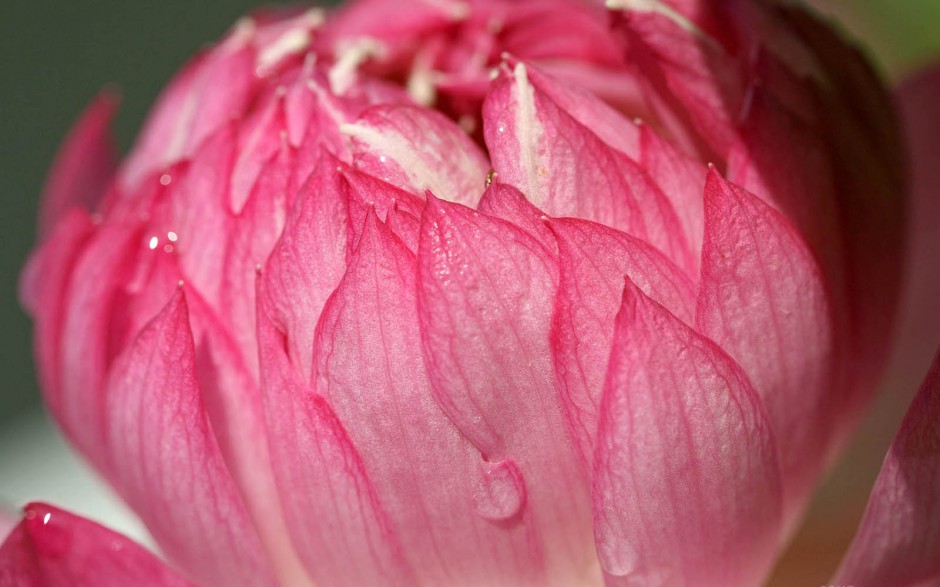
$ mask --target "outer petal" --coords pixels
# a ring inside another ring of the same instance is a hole
[[[628,279],[618,320],[602,405],[594,480],[595,531],[600,559],[610,585],[689,585],[704,586],[760,584],[776,550],[780,518],[779,475],[771,433],[758,400],[741,369],[718,346],[689,328],[660,305],[649,299]]]
[[[535,67],[528,65],[525,70],[530,83],[575,120],[585,127],[592,130],[605,144],[636,160],[640,152],[640,129],[635,123],[597,97],[576,84],[569,83],[545,74]],[[514,67],[520,62],[507,56],[506,63]]]
[[[606,369],[614,334],[614,320],[621,303],[624,276],[628,276],[644,293],[660,303],[686,323],[691,323],[694,315],[695,295],[694,285],[682,271],[651,246],[616,230],[586,221],[570,219],[561,219],[547,222],[558,241],[560,278],[552,325],[552,348],[562,397],[570,424],[588,467],[593,459],[597,428],[598,409],[602,394]]]
[[[723,157],[734,137],[736,115],[740,112],[744,94],[743,80],[735,62],[722,46],[694,23],[659,0],[619,0],[611,4],[624,6],[627,11],[615,13],[614,30],[623,36],[630,62],[637,67],[647,85],[647,97],[658,117],[672,135],[691,152],[697,152],[707,160],[714,160],[715,156]]]
[[[195,371],[206,413],[226,464],[245,501],[247,510],[257,529],[261,540],[281,584],[300,587],[310,583],[291,544],[273,473],[259,385],[231,336],[203,300],[192,289],[187,289],[187,303],[194,332],[196,356]]]
[[[556,253],[557,245],[554,236],[544,221],[546,217],[543,212],[526,199],[522,192],[509,184],[499,183],[493,183],[488,187],[479,203],[478,210],[486,215],[503,219],[523,229],[535,238],[549,250]]]
[[[423,362],[415,295],[415,257],[371,212],[344,280],[325,308],[317,332],[315,387],[322,392],[341,421],[362,458],[364,467],[403,545],[405,556],[416,571],[416,583],[432,585],[543,585],[548,582],[532,513],[527,507],[527,483],[511,459],[488,463],[460,433],[435,401]]]
[[[182,291],[178,291],[164,309],[136,338],[114,364],[109,381],[107,400],[107,440],[112,471],[109,477],[122,495],[141,517],[168,557],[200,584],[253,585],[273,584],[274,580],[257,535],[224,461],[203,406],[195,370],[195,350]]]
[[[900,587],[917,587],[940,584],[940,492],[940,354],[938,354],[918,394],[913,401],[881,469],[859,529],[833,583],[863,585],[888,585]]]
[[[111,344],[112,316],[126,299],[125,289],[132,276],[132,262],[146,244],[138,229],[120,225],[104,225],[88,239],[85,247],[75,258],[62,299],[61,313],[56,316],[54,306],[49,308],[50,317],[59,320],[58,340],[36,341],[41,345],[53,345],[48,351],[58,363],[59,376],[51,392],[59,396],[49,404],[57,420],[78,449],[98,467],[106,469],[107,453],[104,443],[103,392],[108,369],[115,352]],[[66,341],[81,341],[81,344],[66,344]]]
[[[834,30],[799,6],[777,4],[767,21],[787,28],[786,33],[771,36],[777,43],[793,39],[812,59],[825,81],[817,95],[822,100],[819,135],[825,137],[837,186],[837,207],[846,256],[842,265],[847,275],[850,350],[855,358],[854,399],[861,405],[876,385],[885,362],[899,293],[906,218],[902,149],[892,103],[871,67],[858,49],[845,43]]]
[[[263,309],[259,309],[259,343],[265,418],[269,434],[273,467],[290,534],[299,556],[317,585],[414,585],[413,573],[402,554],[400,545],[365,470],[361,457],[352,444],[342,424],[324,398],[298,377],[289,360],[284,337]],[[259,300],[268,296],[261,290]]]
[[[85,211],[73,210],[61,218],[55,230],[31,256],[21,276],[20,287],[20,301],[35,320],[34,341],[34,353],[43,396],[49,408],[66,431],[72,426],[63,421],[61,411],[61,340],[63,313],[66,303],[64,298],[75,264],[75,256],[84,246],[94,229],[92,221]]]
[[[901,328],[894,358],[894,381],[899,377],[910,379],[910,389],[915,386],[914,380],[930,362],[930,350],[940,345],[940,312],[937,305],[940,298],[940,266],[937,262],[937,253],[940,249],[940,166],[937,155],[940,151],[940,61],[935,63],[902,84],[896,95],[903,117],[911,163],[912,196],[910,218],[908,266]]]
[[[446,0],[442,1],[428,0],[419,1],[407,11],[402,11],[401,7],[379,0],[366,0],[345,5],[329,21],[323,33],[323,39],[340,48],[352,41],[366,37],[377,39],[387,44],[392,58],[397,52],[413,46],[416,38],[421,38],[436,30],[441,29],[466,16],[468,6],[460,0]]]
[[[92,212],[97,202],[102,198],[117,166],[115,148],[110,132],[111,123],[119,103],[119,97],[112,93],[105,91],[98,96],[77,121],[60,147],[50,171],[44,188],[40,210],[39,232],[41,236],[47,235],[56,223],[70,207],[77,206]]]
[[[488,218],[467,208],[430,197],[424,212],[418,258],[418,303],[424,355],[433,390],[444,411],[489,462],[514,461],[524,482],[533,525],[542,543],[541,552],[551,584],[570,585],[587,581],[594,555],[590,539],[587,486],[565,428],[555,389],[548,334],[552,301],[557,277],[550,255],[535,239],[504,221]]]
[[[258,355],[256,319],[256,280],[257,268],[262,266],[271,253],[283,231],[290,204],[288,198],[294,195],[288,191],[294,153],[283,144],[282,149],[263,165],[250,196],[241,212],[235,219],[225,247],[225,263],[222,270],[223,285],[217,310],[238,343],[245,357],[254,358]],[[248,365],[257,377],[257,363],[251,361]]]
[[[347,188],[349,215],[349,235],[347,252],[351,253],[360,239],[368,215],[374,213],[382,220],[387,223],[398,214],[398,220],[405,220],[395,210],[406,215],[414,221],[403,225],[400,221],[397,228],[409,231],[409,240],[416,248],[418,231],[417,227],[424,205],[423,193],[420,197],[366,173],[344,167],[343,174]]]
[[[475,206],[483,190],[488,167],[486,157],[461,128],[438,112],[413,106],[377,106],[367,109],[354,124],[343,125],[340,130],[352,138],[355,167],[420,196],[427,190],[447,200]]]
[[[135,186],[139,180],[164,167],[191,155],[203,140],[234,118],[243,114],[260,82],[255,75],[255,55],[250,43],[254,27],[245,21],[235,27],[219,45],[197,56],[177,75],[160,97],[148,118],[137,143],[120,172],[121,184],[128,187]]]
[[[681,151],[670,142],[664,139],[646,123],[640,126],[640,154],[638,160],[646,173],[653,179],[670,202],[677,215],[681,227],[691,248],[693,263],[691,275],[697,278],[704,231],[702,194],[707,173],[706,166]]]
[[[833,385],[832,317],[819,268],[804,242],[786,220],[755,197],[712,172],[708,176],[705,193],[705,239],[696,322],[699,330],[719,344],[745,369],[767,408],[768,417],[778,438],[786,500],[798,507],[826,459],[828,443],[840,423]]]
[[[611,147],[561,108],[544,92],[530,82],[526,65],[517,62],[510,73],[506,67],[493,85],[484,105],[484,134],[499,181],[513,185],[521,190],[532,203],[552,216],[572,216],[592,220],[622,230],[652,243],[683,267],[690,267],[694,264],[678,220],[667,199],[637,163],[619,151]]]
[[[23,519],[0,547],[0,585],[7,587],[124,587],[130,585],[145,587],[183,587],[191,585],[152,554],[134,542],[93,522],[46,504],[33,503],[26,506]]]
[[[283,232],[268,260],[264,273],[266,301],[265,306],[276,324],[286,332],[291,362],[304,378],[310,379],[314,332],[322,307],[339,282],[345,270],[347,250],[347,200],[341,185],[342,181],[333,158],[321,153],[320,163],[298,195]]]

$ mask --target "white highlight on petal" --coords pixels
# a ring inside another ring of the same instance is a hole
[[[157,236],[152,236],[149,241],[148,245],[150,250],[155,250],[159,243],[159,240]]]
[[[241,47],[248,43],[255,35],[257,28],[255,20],[249,16],[244,16],[237,21],[233,26],[229,35],[224,42],[224,44],[231,44],[232,47]]]
[[[372,153],[379,156],[381,162],[383,157],[393,161],[406,175],[408,182],[421,193],[425,190],[430,190],[437,197],[451,201],[466,195],[453,192],[459,181],[442,171],[438,166],[433,164],[436,159],[415,148],[415,143],[400,134],[393,132],[383,132],[364,124],[340,124],[339,129],[341,133],[364,145]],[[456,149],[446,155],[460,170],[460,175],[464,177],[473,177],[478,175],[479,165],[462,150]],[[434,137],[424,136],[425,144],[435,145],[443,142]]]
[[[262,50],[258,56],[256,64],[259,72],[263,73],[269,71],[286,57],[300,52],[306,49],[310,44],[312,38],[309,30],[298,28],[289,31],[282,35],[273,43]]]
[[[642,12],[652,12],[660,14],[668,18],[673,21],[682,28],[696,35],[701,35],[705,34],[694,23],[671,7],[660,0],[606,0],[605,4],[608,9],[613,10],[620,10]]]
[[[423,0],[425,4],[437,8],[442,12],[448,14],[449,17],[455,21],[465,20],[471,14],[471,9],[468,3],[457,0]]]
[[[346,120],[347,116],[337,108],[333,99],[325,88],[320,85],[316,80],[312,79],[307,80],[307,88],[318,98],[318,106],[326,112],[332,120],[337,121]]]
[[[516,118],[516,134],[519,144],[519,148],[522,165],[527,175],[526,198],[536,206],[541,207],[545,198],[539,189],[537,148],[541,139],[542,131],[535,112],[534,91],[528,79],[526,67],[522,62],[515,64],[513,72],[515,83],[514,91],[518,110]]]
[[[431,106],[436,99],[436,86],[437,72],[434,71],[433,66],[434,54],[428,51],[423,51],[416,58],[408,78],[406,87],[409,94],[418,104],[425,106]]]
[[[360,37],[338,50],[339,57],[328,73],[328,78],[331,90],[337,95],[343,95],[351,87],[355,80],[355,72],[362,63],[374,56],[379,56],[384,52],[385,48],[383,44],[375,38],[367,37]]]

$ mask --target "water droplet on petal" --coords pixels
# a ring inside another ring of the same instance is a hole
[[[508,459],[493,463],[485,462],[482,465],[481,477],[477,485],[474,497],[477,512],[483,517],[489,520],[498,521],[506,520],[515,516],[523,509],[526,499],[526,492],[525,483],[522,473],[513,461]]]
[[[26,511],[26,527],[37,555],[46,559],[54,559],[62,556],[71,549],[72,534],[68,527],[60,522],[56,522],[56,516],[51,512],[47,511],[43,512]]]

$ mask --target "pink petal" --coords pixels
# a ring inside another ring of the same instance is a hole
[[[191,585],[148,551],[127,538],[93,522],[46,504],[32,503],[25,507],[24,517],[0,547],[0,584],[11,587],[123,587],[131,585],[146,587],[183,587]]]
[[[170,193],[170,209],[166,229],[175,233],[177,240],[172,243],[177,255],[180,268],[188,284],[194,287],[213,305],[220,304],[225,284],[225,275],[218,269],[224,265],[226,254],[225,245],[234,229],[235,221],[230,212],[229,197],[232,169],[236,158],[237,131],[234,125],[225,125],[215,134],[207,139],[196,152],[186,168],[176,175],[168,174]],[[165,234],[157,234],[162,239]]]
[[[100,469],[106,470],[107,450],[104,444],[105,419],[103,409],[103,392],[109,367],[116,351],[111,340],[115,319],[127,298],[126,288],[132,277],[132,267],[147,243],[139,228],[113,224],[103,224],[88,239],[81,251],[62,251],[73,256],[70,273],[64,285],[61,308],[49,307],[48,319],[56,319],[57,334],[50,330],[50,339],[37,340],[46,350],[50,359],[58,364],[59,375],[51,390],[59,399],[49,402],[55,418],[76,447]],[[66,341],[81,341],[81,344],[66,344]]]
[[[425,360],[434,395],[449,418],[491,464],[512,460],[525,483],[527,507],[541,544],[540,555],[553,584],[570,585],[585,581],[593,551],[590,539],[587,485],[581,474],[575,450],[565,433],[564,417],[556,395],[549,339],[549,327],[557,274],[549,252],[528,234],[501,220],[489,218],[464,207],[430,197],[424,213],[418,252],[418,307]],[[515,487],[516,474],[502,473],[504,487]]]
[[[238,215],[244,208],[249,197],[256,188],[266,167],[277,154],[284,149],[287,142],[287,119],[285,109],[285,101],[283,96],[263,101],[264,107],[258,109],[239,125],[237,154],[232,172],[229,194],[231,211]]]
[[[412,215],[420,216],[424,206],[424,193],[416,195],[367,173],[343,166],[342,174],[348,186],[348,194],[350,198],[357,200],[369,207],[374,208],[376,213],[382,220],[393,207],[400,207]],[[357,228],[361,228],[361,222]]]
[[[786,22],[800,42],[812,55],[827,80],[826,91],[817,93],[823,100],[822,133],[827,139],[837,183],[839,220],[845,240],[845,262],[849,299],[851,352],[857,366],[853,385],[856,403],[862,404],[878,383],[886,361],[901,283],[901,258],[906,236],[905,198],[898,196],[906,192],[903,153],[891,98],[886,92],[877,74],[858,48],[845,43],[832,28],[796,6],[784,6],[775,13],[775,22]]]
[[[681,230],[690,246],[693,262],[690,274],[697,277],[699,273],[699,263],[704,233],[704,220],[702,195],[707,173],[707,167],[697,160],[685,154],[670,142],[664,139],[647,124],[641,124],[640,129],[640,154],[638,160],[643,169],[653,180],[669,201],[676,214]]]
[[[727,176],[729,181],[742,187],[782,213],[803,237],[817,259],[823,272],[840,331],[844,330],[849,319],[848,312],[849,302],[846,298],[846,279],[844,239],[840,225],[835,181],[828,152],[830,148],[816,125],[807,125],[767,91],[759,87],[750,90],[747,112],[741,123],[739,136],[729,156]]]
[[[309,585],[309,580],[291,544],[272,469],[260,389],[232,337],[204,301],[191,288],[187,292],[187,303],[194,332],[196,358],[195,371],[204,407],[226,465],[245,502],[247,511],[258,530],[259,537],[281,585]]]
[[[342,174],[345,181],[348,198],[349,224],[348,252],[352,251],[358,242],[368,214],[375,213],[382,221],[387,221],[396,208],[416,220],[420,217],[425,201],[416,195],[366,173],[342,165]],[[415,245],[417,240],[417,233],[411,235]]]
[[[39,232],[41,236],[48,235],[55,224],[71,206],[77,206],[89,211],[95,210],[97,202],[102,198],[117,166],[115,147],[110,133],[111,123],[119,105],[120,98],[113,93],[106,91],[101,93],[83,113],[61,145],[48,175],[40,207]]]
[[[427,190],[447,200],[475,206],[482,192],[489,167],[486,158],[477,146],[461,128],[438,112],[413,106],[382,106],[368,108],[355,123],[345,125],[340,129],[352,139],[355,167],[405,190],[421,196]]]
[[[833,432],[841,426],[836,402],[839,396],[833,389],[833,350],[831,313],[819,268],[804,241],[783,217],[746,191],[725,181],[713,170],[708,176],[705,192],[705,241],[703,249],[702,274],[696,317],[697,328],[727,351],[744,369],[767,408],[768,419],[780,441],[780,462],[788,508],[800,504],[824,464]]]
[[[259,310],[259,333],[264,413],[269,435],[273,468],[291,538],[299,556],[316,584],[361,585],[413,585],[413,572],[402,555],[400,545],[365,470],[361,457],[352,444],[343,426],[325,399],[299,378],[289,361],[284,336],[263,310]],[[263,300],[268,295],[261,290],[258,297]]]
[[[484,105],[484,134],[499,181],[518,187],[534,205],[552,216],[572,216],[595,221],[624,231],[652,243],[685,268],[693,265],[688,244],[679,227],[678,220],[667,199],[637,163],[605,143],[591,130],[577,121],[530,81],[525,64],[517,63],[511,72],[505,67],[494,83]]]
[[[140,516],[166,555],[199,584],[270,585],[274,580],[255,530],[226,466],[206,413],[197,380],[195,350],[183,291],[178,291],[158,316],[144,329],[116,361],[110,375],[107,394],[107,437],[112,483]]]
[[[397,236],[408,248],[413,253],[417,253],[418,246],[420,235],[420,219],[396,205],[389,212],[385,222],[391,232]]]
[[[245,357],[257,357],[256,296],[256,275],[258,267],[262,267],[274,248],[284,229],[290,204],[289,198],[295,195],[288,192],[296,152],[284,146],[264,164],[242,211],[235,218],[225,246],[225,263],[222,271],[223,277],[220,299],[217,307],[221,318],[226,323]],[[253,359],[248,365],[257,377],[257,363]]]
[[[527,200],[519,190],[509,184],[499,183],[493,183],[485,191],[479,203],[478,210],[487,215],[505,220],[523,229],[545,246],[548,251],[557,252],[557,245],[553,234],[544,221],[544,213]]]
[[[231,120],[243,115],[260,83],[255,74],[255,53],[250,44],[251,34],[250,28],[236,26],[223,42],[199,55],[183,68],[166,88],[148,117],[137,143],[120,172],[121,184],[129,188],[153,172],[189,156],[208,137]]]
[[[675,138],[691,152],[697,152],[707,160],[723,157],[734,137],[736,117],[740,111],[744,93],[743,82],[735,61],[716,41],[686,18],[672,11],[658,8],[662,2],[643,3],[650,8],[628,9],[624,12],[615,12],[614,30],[624,37],[630,62],[636,66],[647,85],[646,94],[658,118]]]
[[[34,353],[42,392],[48,408],[58,418],[62,418],[59,412],[61,405],[61,342],[63,315],[66,303],[64,297],[70,282],[77,255],[94,231],[94,225],[87,213],[81,210],[70,210],[60,219],[54,230],[30,257],[20,279],[20,301],[35,321],[34,340]],[[72,428],[60,419],[60,424],[66,429]]]
[[[587,3],[576,0],[518,0],[514,2],[491,2],[494,15],[503,23],[499,38],[503,50],[530,59],[535,59],[546,62],[568,60],[585,64],[594,64],[612,67],[623,65],[616,41],[610,37],[608,29],[608,18],[603,6],[597,3]]]
[[[268,260],[264,272],[265,306],[273,321],[287,333],[287,343],[292,364],[306,380],[311,376],[314,332],[321,311],[327,299],[339,283],[345,270],[347,250],[347,200],[342,190],[341,179],[334,159],[322,153],[318,166],[298,195],[283,232]]]
[[[937,253],[940,249],[940,167],[937,163],[937,155],[940,151],[940,61],[936,61],[901,84],[896,95],[901,111],[911,160],[910,178],[912,190],[909,215],[907,283],[902,309],[902,318],[895,347],[893,381],[902,378],[898,385],[910,380],[910,389],[931,360],[930,351],[940,346],[940,314],[937,310],[937,301],[940,297],[940,266],[937,262]]]
[[[627,119],[624,115],[579,85],[546,74],[536,67],[527,64],[526,71],[529,82],[535,88],[576,121],[596,134],[598,138],[612,148],[635,160],[640,154],[640,130],[634,122]],[[506,63],[514,68],[520,62],[509,56]],[[626,79],[626,72],[620,74]]]
[[[772,435],[757,397],[743,372],[717,345],[699,335],[627,280],[616,328],[601,410],[594,482],[595,531],[600,559],[610,585],[752,585],[761,583],[776,551],[780,517],[780,481]]]
[[[936,507],[940,500],[940,355],[938,353],[924,382],[912,403],[897,435],[884,461],[856,536],[833,582],[839,584],[874,585],[890,585],[899,587],[935,585],[940,581],[940,510]]]
[[[445,27],[466,15],[467,6],[459,0],[429,1],[418,1],[408,11],[402,11],[401,7],[381,0],[366,0],[345,5],[330,18],[323,32],[323,39],[338,47],[342,47],[342,42],[365,37],[376,38],[388,44],[393,55],[399,43],[406,46],[414,44],[414,39],[426,36],[431,31]]]
[[[434,397],[423,362],[415,293],[415,257],[371,212],[362,236],[343,281],[324,309],[317,331],[315,388],[328,400],[362,458],[363,466],[403,544],[405,556],[416,573],[416,584],[447,584],[455,581],[469,585],[512,583],[545,584],[547,580],[531,512],[526,509],[526,482],[511,459],[488,463],[444,414]],[[502,470],[515,474],[512,487],[503,486]]]
[[[614,333],[614,320],[621,303],[624,275],[628,276],[644,293],[660,303],[687,324],[692,322],[695,303],[695,287],[683,272],[651,246],[616,230],[586,221],[561,218],[548,223],[558,242],[560,275],[560,283],[552,325],[553,355],[569,424],[578,442],[585,463],[589,466],[593,458],[597,429],[598,408],[602,395],[604,379]]]

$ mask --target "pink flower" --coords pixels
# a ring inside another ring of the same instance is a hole
[[[109,584],[202,585],[750,585],[760,582],[797,523],[812,489],[855,425],[884,365],[897,294],[904,209],[899,141],[889,99],[861,57],[799,9],[750,1],[619,0],[608,9],[577,1],[441,0],[413,4],[360,0],[332,14],[296,10],[260,12],[239,22],[223,40],[188,63],[161,96],[131,154],[117,167],[106,135],[116,101],[104,95],[91,106],[62,148],[44,196],[41,243],[24,273],[21,296],[36,322],[36,355],[47,405],[70,440],[140,515],[174,571],[132,543],[50,506],[33,503],[0,552],[0,563],[22,584]],[[937,434],[935,419],[906,426],[901,435]]]

